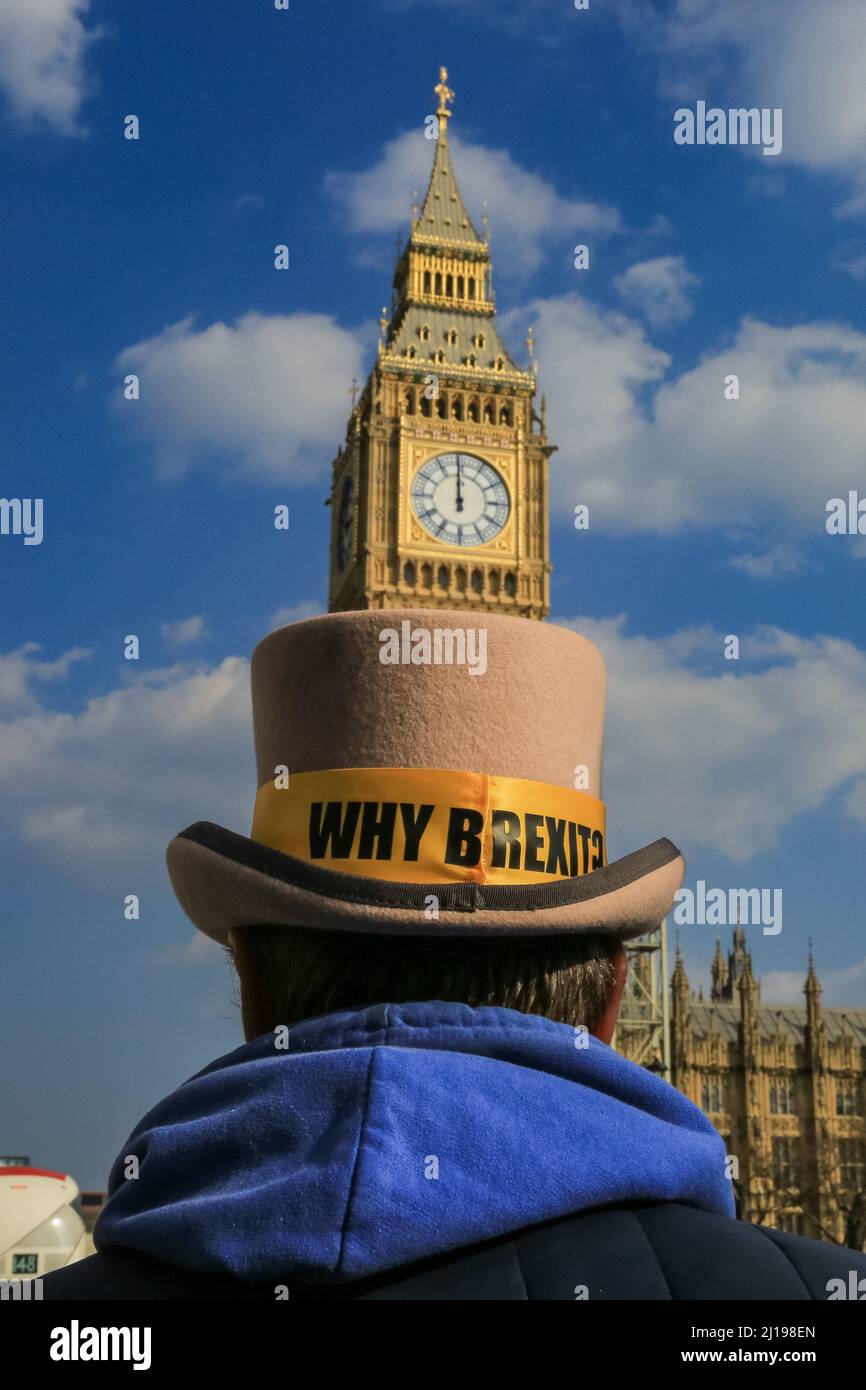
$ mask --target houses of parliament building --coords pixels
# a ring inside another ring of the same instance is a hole
[[[516,621],[543,621],[549,612],[548,473],[552,454],[543,396],[536,409],[537,373],[531,327],[522,366],[509,352],[497,329],[488,228],[474,225],[459,189],[448,138],[454,96],[443,67],[435,93],[438,105],[426,125],[435,147],[428,187],[421,207],[413,206],[410,229],[395,266],[391,307],[382,311],[378,354],[366,383],[354,399],[346,436],[331,465],[330,610],[415,608],[511,613]],[[708,1115],[725,1139],[740,1215],[747,1219],[863,1249],[866,1242],[866,1009],[823,1008],[820,983],[810,955],[801,1006],[763,1002],[742,927],[736,927],[727,957],[717,946],[709,1000],[692,991],[680,953],[669,978],[663,927],[630,948],[631,972],[614,1044],[628,1057],[662,1073]]]
[[[821,987],[810,949],[801,1005],[763,1003],[760,984],[753,974],[745,930],[737,926],[726,957],[717,942],[709,1001],[691,990],[679,950],[671,979],[669,1080],[705,1112],[725,1139],[740,1216],[752,1221],[864,1250],[866,1243],[866,1010],[822,1006]]]

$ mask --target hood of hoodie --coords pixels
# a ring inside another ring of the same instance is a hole
[[[702,1113],[673,1087],[580,1030],[508,1009],[426,1003],[380,1006],[325,1016],[292,1028],[286,1037],[267,1034],[219,1059],[179,1087],[140,1122],[111,1171],[108,1201],[95,1229],[96,1247],[124,1246],[189,1269],[233,1275],[245,1280],[348,1281],[597,1205],[638,1200],[677,1201],[733,1216],[723,1140]],[[133,1154],[138,1161],[138,1178],[125,1178]]]

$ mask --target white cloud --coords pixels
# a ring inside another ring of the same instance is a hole
[[[540,376],[550,407],[549,427],[553,441],[561,447],[551,464],[551,506],[565,513],[581,502],[592,503],[591,524],[633,525],[632,516],[636,505],[642,509],[639,525],[664,527],[676,504],[678,480],[670,477],[671,460],[653,480],[653,512],[646,511],[646,482],[635,466],[648,426],[634,396],[638,390],[660,380],[671,359],[649,342],[642,327],[622,314],[601,312],[576,295],[540,301],[500,316],[505,335],[528,322],[535,324]],[[628,496],[629,489],[637,483],[637,498]],[[672,496],[665,498],[666,485],[672,489]]]
[[[660,640],[628,635],[624,618],[606,621],[578,618],[565,622],[594,640],[604,652],[609,674],[604,791],[614,854],[624,853],[664,834],[694,851],[713,851],[742,862],[773,849],[790,823],[841,794],[853,821],[866,824],[866,653],[849,643],[821,636],[808,639],[769,627],[744,636],[739,664],[722,660],[722,635],[707,629],[685,629]],[[0,812],[11,842],[18,841],[47,865],[93,880],[126,883],[128,891],[144,892],[149,882],[164,883],[164,846],[190,821],[207,818],[248,834],[255,786],[247,662],[231,656],[213,667],[181,665],[92,699],[79,714],[31,709],[0,722]]]
[[[90,86],[85,61],[90,44],[102,34],[99,28],[89,30],[84,26],[91,0],[4,0],[0,10],[0,90],[14,119],[24,127],[49,129],[64,135],[80,134],[80,109]]]
[[[802,554],[795,546],[785,543],[780,543],[761,553],[745,553],[731,557],[729,565],[757,579],[773,579],[800,572],[804,566],[805,560]]]
[[[801,973],[795,970],[766,972],[760,976],[761,990],[761,1002],[775,1004],[804,1004],[805,968]]]
[[[171,943],[156,954],[156,962],[172,966],[177,965],[191,967],[197,967],[203,964],[213,963],[223,955],[220,945],[196,929],[181,942]]]
[[[846,802],[846,809],[849,815],[866,826],[866,779],[856,781],[850,790]]]
[[[689,293],[701,283],[700,278],[687,269],[684,257],[668,255],[633,264],[625,272],[614,279],[613,284],[626,306],[641,312],[654,327],[663,328],[685,320],[694,310]]]
[[[782,108],[784,113],[784,148],[780,160],[788,159],[812,169],[849,173],[859,183],[866,175],[866,84],[863,79],[864,15],[862,0],[834,0],[828,5],[811,0],[724,0],[676,0],[662,11],[650,0],[626,0],[617,11],[636,41],[652,46],[659,56],[663,96],[692,103],[701,97],[711,105]]]
[[[820,969],[820,963],[816,961],[816,969],[822,989],[823,1006],[836,1007],[853,1006],[861,1009],[866,987],[866,957],[850,965],[825,972]],[[802,972],[790,971],[768,972],[761,976],[762,1001],[783,1004],[804,1004],[805,967]]]
[[[38,702],[32,687],[36,684],[66,679],[73,664],[90,655],[86,648],[74,648],[59,658],[52,661],[37,658],[36,654],[42,650],[38,643],[29,642],[15,651],[0,655],[0,710],[10,712],[37,708]]]
[[[866,215],[866,188],[856,188],[850,197],[833,210],[836,217],[841,221],[859,219]]]
[[[722,633],[687,629],[660,640],[628,635],[624,620],[557,619],[596,641],[608,665],[604,796],[609,808],[609,826],[617,854],[665,834],[677,842],[744,861],[775,848],[786,826],[866,775],[866,742],[859,733],[866,724],[866,653],[849,643],[821,636],[809,639],[768,627],[743,636],[739,663],[724,661]]]
[[[830,258],[830,264],[833,269],[849,275],[858,282],[866,282],[866,249],[861,245],[857,246],[848,244],[835,249]]]
[[[779,169],[778,162],[768,160],[769,168],[760,170],[749,177],[746,185],[750,192],[766,198],[779,198],[788,191],[788,183],[784,175]]]
[[[604,204],[562,197],[548,180],[516,163],[507,151],[469,143],[453,135],[449,139],[459,183],[471,217],[480,231],[483,202],[488,204],[492,248],[497,269],[521,276],[536,270],[548,245],[557,244],[567,251],[576,235],[592,234],[598,237],[620,229],[619,211]],[[418,131],[410,131],[388,142],[378,163],[362,173],[332,172],[326,176],[326,189],[345,210],[351,230],[370,233],[408,232],[411,215],[410,194],[417,189],[420,204],[427,186],[435,148],[434,142],[426,140],[420,122]]]
[[[202,615],[194,615],[184,619],[163,623],[160,628],[160,635],[166,644],[173,647],[179,647],[192,644],[200,640],[204,633],[204,619]]]
[[[248,829],[255,781],[252,749],[248,662],[230,656],[215,666],[181,666],[153,673],[89,701],[79,714],[34,707],[0,722],[0,815],[9,831],[46,862],[94,881],[125,881],[134,892],[142,882],[164,881],[164,850],[169,839],[192,820],[211,819],[241,830]]]
[[[642,326],[621,314],[601,311],[575,295],[539,301],[503,316],[504,328],[529,321],[535,323],[540,376],[548,398],[551,437],[560,448],[551,465],[551,505],[563,515],[580,502],[590,504],[591,527],[672,532],[686,526],[757,525],[766,540],[782,525],[844,547],[846,538],[826,536],[826,500],[845,495],[862,477],[862,454],[866,412],[866,335],[842,324],[814,322],[779,328],[755,319],[744,319],[731,345],[707,352],[693,369],[663,381],[671,360],[649,341]],[[740,399],[725,399],[725,379],[732,374],[739,378]]]
[[[273,630],[310,617],[320,616],[327,611],[327,600],[321,600],[302,600],[292,605],[282,606],[273,613],[268,620],[268,631]]]
[[[219,322],[198,330],[189,317],[151,338],[125,348],[115,364],[119,374],[135,373],[140,377],[141,395],[138,401],[114,400],[118,417],[144,442],[155,449],[162,470],[170,475],[213,460],[240,464],[245,470],[268,478],[304,481],[324,474],[332,452],[344,434],[348,410],[346,394],[353,377],[361,378],[364,349],[360,338],[323,314],[265,315],[249,312],[232,325]]]

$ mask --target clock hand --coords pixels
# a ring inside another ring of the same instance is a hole
[[[457,480],[456,503],[456,510],[461,513],[463,509],[463,499],[461,491],[461,472],[460,457],[458,454],[457,459]]]

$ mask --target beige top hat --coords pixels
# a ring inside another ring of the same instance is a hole
[[[430,935],[604,932],[628,939],[656,927],[672,904],[686,867],[678,849],[666,838],[608,864],[601,780],[605,677],[603,657],[591,642],[568,628],[501,615],[409,609],[332,614],[298,622],[272,633],[256,647],[251,666],[258,790],[251,838],[206,822],[195,823],[170,842],[167,858],[172,883],[182,906],[198,929],[224,943],[231,928],[272,923],[335,930]]]

